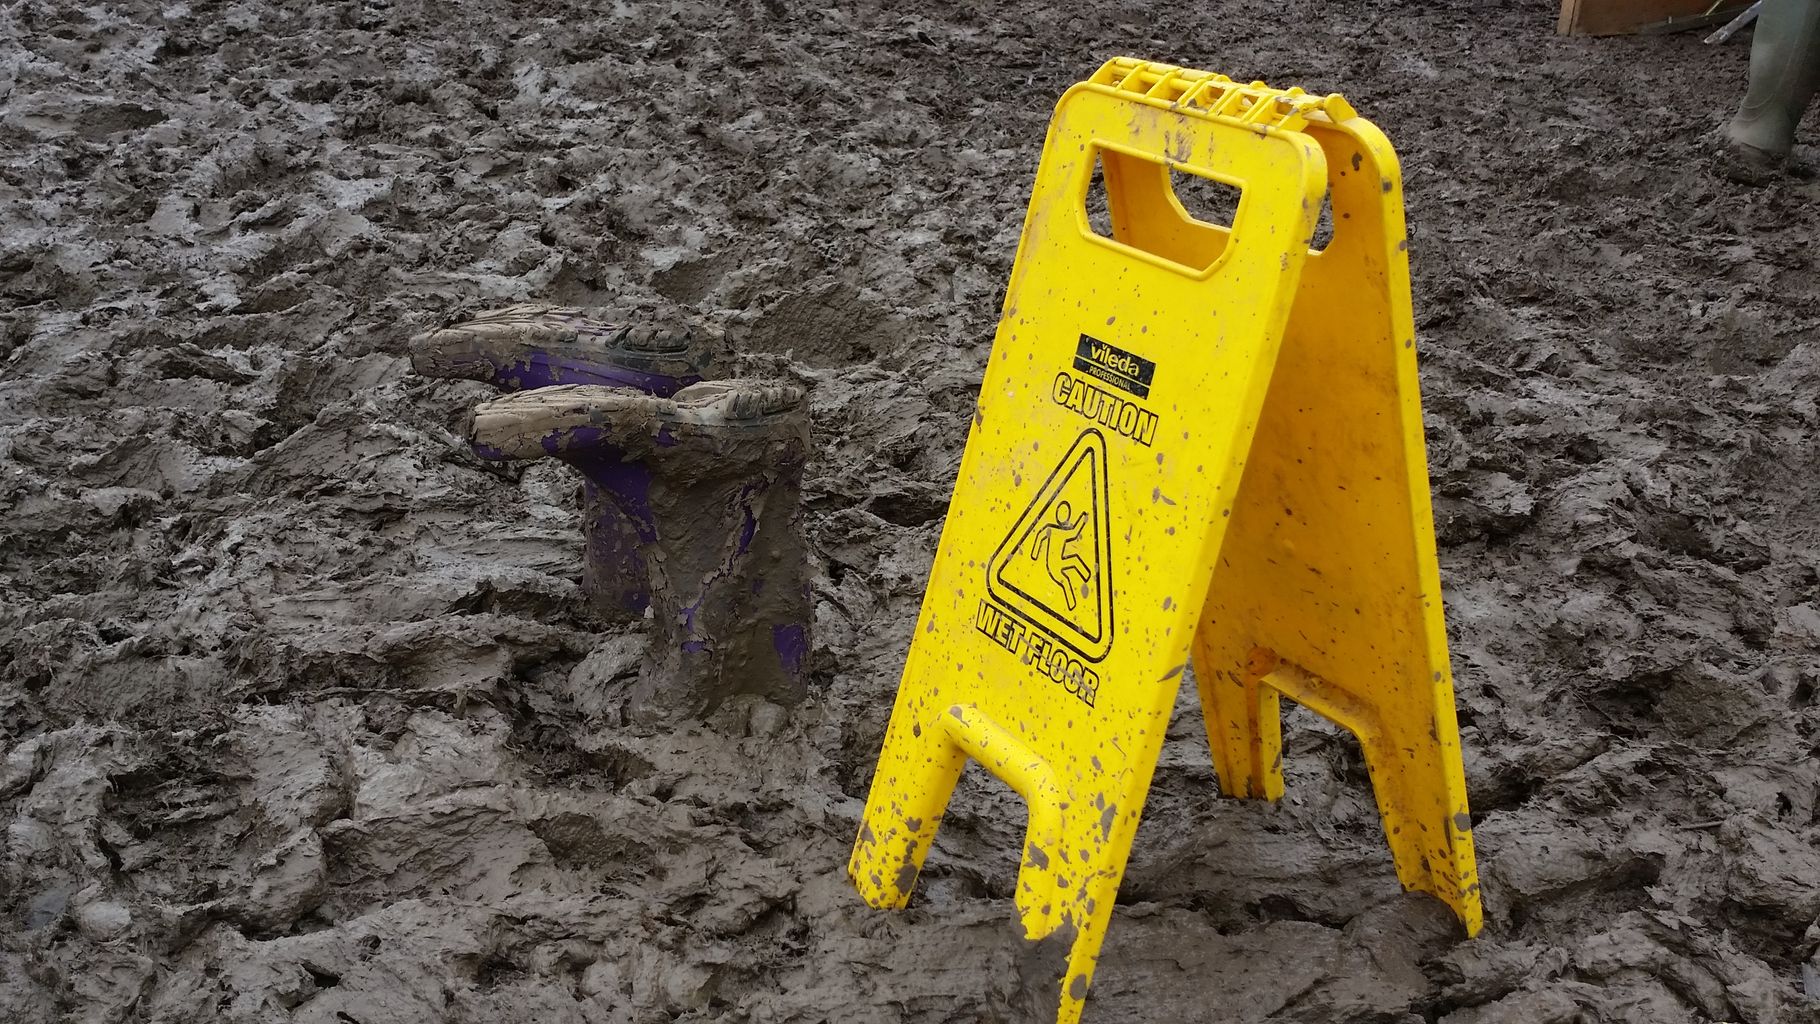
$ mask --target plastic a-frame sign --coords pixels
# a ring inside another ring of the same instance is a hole
[[[1279,695],[1285,695],[1358,735],[1401,884],[1440,897],[1475,934],[1481,913],[1442,613],[1418,390],[1399,166],[1388,140],[1342,100],[1121,57],[1064,94],[1050,128],[965,454],[849,869],[864,900],[883,909],[906,904],[958,778],[971,758],[1016,789],[1030,810],[1015,899],[1026,937],[1058,951],[1053,977],[1061,1022],[1079,1018],[1184,669],[1192,658],[1217,777],[1226,794],[1269,799],[1282,794]],[[1238,192],[1231,221],[1189,212],[1190,185]],[[1332,241],[1311,252],[1324,194],[1331,199]],[[1103,182],[1102,215],[1088,204]]]

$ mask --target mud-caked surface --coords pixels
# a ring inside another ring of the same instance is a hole
[[[864,909],[843,870],[951,486],[1053,98],[1120,52],[1345,93],[1395,141],[1404,160],[1430,457],[1488,928],[1469,943],[1435,901],[1399,894],[1355,743],[1303,711],[1288,716],[1287,798],[1275,805],[1219,799],[1192,704],[1179,706],[1088,1009],[1089,1021],[1811,1022],[1820,993],[1820,663],[1820,362],[1815,181],[1746,191],[1711,174],[1704,142],[1742,88],[1746,51],[1682,36],[1562,41],[1544,4],[1001,4],[638,3],[11,2],[0,7],[0,1020],[997,1022],[1041,1016],[1051,983],[1011,922],[1021,804],[995,780],[968,775],[909,910]],[[699,311],[741,352],[731,369],[813,384],[815,446],[805,495],[817,602],[810,702],[796,709],[735,701],[706,724],[652,734],[626,725],[614,698],[636,674],[644,638],[584,611],[576,478],[561,466],[484,464],[459,434],[484,385],[412,377],[405,340],[456,315],[524,300]]]

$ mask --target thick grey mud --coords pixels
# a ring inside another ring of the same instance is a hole
[[[1803,1021],[1819,911],[1820,474],[1815,182],[1742,191],[1707,171],[1704,140],[1742,88],[1745,51],[1680,37],[1562,41],[1535,5],[998,4],[645,3],[20,3],[0,12],[0,820],[0,1020],[989,1022],[1019,1018],[1041,992],[1011,908],[1024,820],[1016,797],[976,772],[965,778],[908,910],[864,908],[843,871],[967,428],[1052,99],[1120,52],[1346,94],[1398,144],[1406,176],[1424,393],[1467,766],[1489,927],[1469,943],[1435,901],[1399,893],[1355,743],[1307,714],[1290,713],[1283,803],[1221,800],[1185,686],[1089,1002],[1088,1021]],[[645,637],[586,610],[576,478],[560,465],[483,463],[459,434],[486,385],[412,377],[406,338],[463,313],[531,299],[658,312],[682,304],[724,331],[736,374],[812,383],[814,445],[803,493],[816,606],[809,700],[794,710],[742,696],[703,724],[653,731],[623,720]]]

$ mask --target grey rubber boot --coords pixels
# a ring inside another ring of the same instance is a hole
[[[1820,84],[1820,0],[1766,0],[1755,25],[1751,53],[1749,87],[1740,108],[1726,129],[1727,175],[1741,181],[1761,181],[1779,171],[1793,147],[1795,130]]]
[[[522,304],[481,313],[469,320],[417,335],[410,342],[413,366],[421,376],[478,380],[509,392],[566,384],[589,384],[624,387],[665,398],[703,379],[705,358],[699,327],[677,321],[636,326],[604,318],[584,309],[543,304]],[[630,463],[598,480],[584,476],[582,511],[587,550],[581,587],[598,613],[613,621],[643,620],[650,601],[637,526],[602,488],[623,488],[629,496],[643,492],[643,468]]]
[[[619,387],[563,386],[527,391],[476,406],[471,433],[476,452],[490,459],[560,458],[596,481],[639,529],[653,615],[651,646],[628,712],[637,722],[658,723],[705,715],[734,694],[754,693],[783,704],[803,697],[812,608],[801,519],[801,483],[809,446],[809,419],[801,387],[748,380],[693,384],[666,400]]]

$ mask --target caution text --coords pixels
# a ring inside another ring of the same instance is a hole
[[[1159,420],[1157,415],[1098,387],[1065,370],[1055,377],[1052,393],[1053,401],[1088,420],[1098,423],[1147,446],[1151,445],[1156,434]]]

